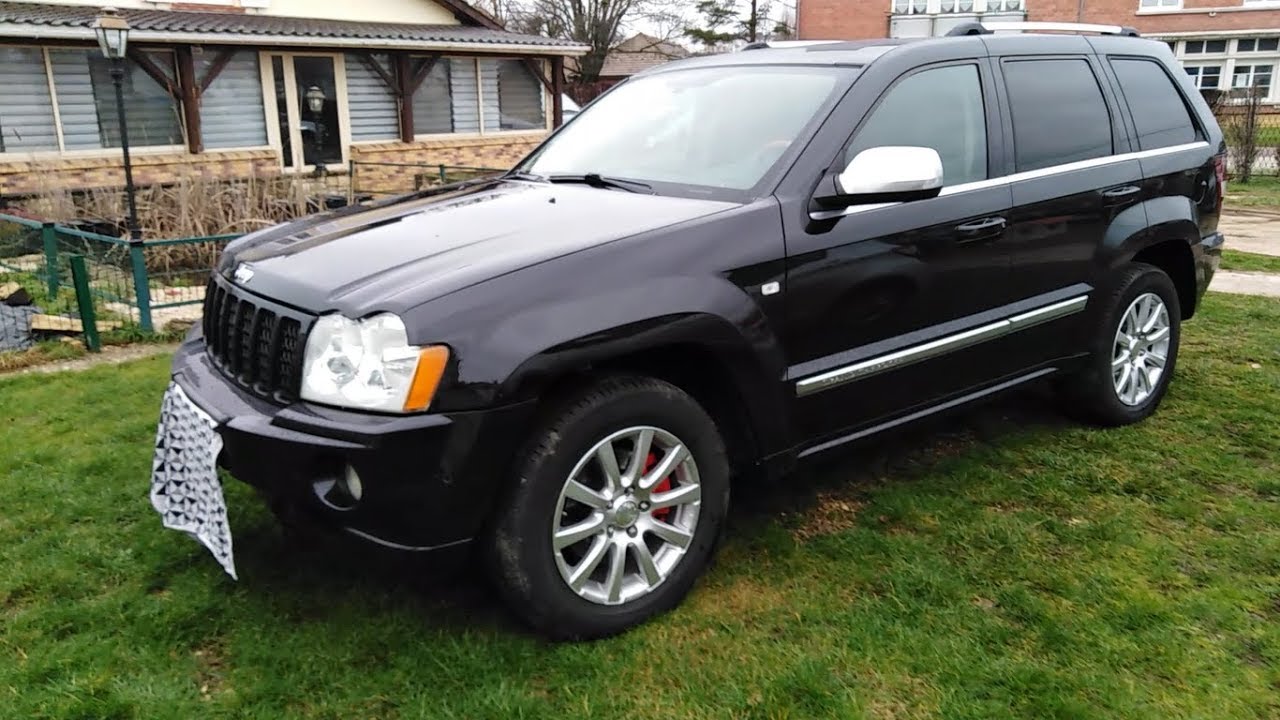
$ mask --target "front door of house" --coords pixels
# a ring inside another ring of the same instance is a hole
[[[264,74],[270,72],[270,82],[263,85],[272,89],[275,109],[271,132],[273,144],[280,149],[282,165],[286,170],[303,171],[330,169],[345,165],[347,143],[345,81],[341,55],[282,53],[265,53]]]

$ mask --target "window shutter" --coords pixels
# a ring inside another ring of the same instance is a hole
[[[498,92],[502,130],[530,130],[546,128],[546,119],[543,101],[543,85],[522,61],[511,59],[499,60],[497,70]],[[486,115],[486,128],[491,129],[488,124]]]
[[[352,141],[373,140],[393,140],[399,138],[399,126],[398,107],[394,94],[366,57],[350,53],[345,55],[345,63],[351,134]],[[388,56],[380,54],[373,56],[384,68],[389,67]]]
[[[253,51],[237,51],[201,97],[201,128],[205,147],[210,149],[266,146],[268,141],[258,54]],[[217,52],[207,50],[194,58],[197,78],[204,78],[218,56]]]
[[[477,87],[476,64],[474,60],[450,58],[449,62],[450,83],[453,106],[453,131],[460,133],[476,133],[480,130],[479,103]]]
[[[416,134],[450,133],[454,131],[453,122],[453,111],[451,99],[451,61],[441,58],[434,63],[431,70],[415,93],[413,99],[414,130]],[[471,87],[474,87],[474,75]]]
[[[98,119],[98,110],[94,99],[93,84],[89,71],[87,53],[79,50],[49,50],[49,57],[57,94],[57,101],[66,150],[101,149],[102,145]]]
[[[52,104],[42,51],[37,48],[0,48],[0,152],[21,152],[59,150]]]
[[[502,129],[499,93],[498,70],[498,61],[493,59],[479,59],[481,78],[482,106],[482,116],[485,131],[496,131]]]
[[[56,50],[49,53],[58,99],[58,107],[63,126],[65,150],[112,148],[120,146],[119,125],[113,84],[109,72],[109,64],[97,51],[71,50]],[[165,90],[135,64],[126,62],[123,86],[131,146],[155,146],[180,145],[183,141],[177,103]],[[172,73],[173,65],[171,53],[148,53],[153,62]]]

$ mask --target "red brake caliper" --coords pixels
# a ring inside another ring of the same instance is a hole
[[[664,478],[651,489],[651,493],[656,494],[667,492],[671,489],[671,485],[670,476]],[[665,521],[671,512],[673,508],[662,508],[664,509],[655,510],[651,513],[654,518]],[[644,469],[646,473],[654,467],[657,463],[657,456],[651,451],[647,457]]]

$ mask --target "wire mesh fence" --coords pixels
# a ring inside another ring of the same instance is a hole
[[[74,227],[0,214],[0,352],[25,350],[44,340],[80,338],[90,350],[96,350],[104,340],[176,333],[199,319],[205,288],[222,248],[237,235],[161,240],[139,243]]]
[[[1266,90],[1259,86],[1224,91],[1205,91],[1204,94],[1221,126],[1228,146],[1228,174],[1232,179],[1247,183],[1254,176],[1280,176],[1280,108],[1262,103]]]
[[[507,171],[499,168],[437,164],[353,161],[348,165],[352,200],[356,202],[383,196],[396,195],[478,178],[500,174]]]

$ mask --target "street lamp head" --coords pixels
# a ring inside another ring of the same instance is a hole
[[[126,56],[128,36],[130,27],[126,19],[120,16],[115,8],[104,8],[93,24],[93,28],[104,56],[112,61],[122,59]]]
[[[305,93],[305,100],[309,109],[316,114],[320,114],[323,110],[326,99],[324,91],[320,87],[312,85]]]

